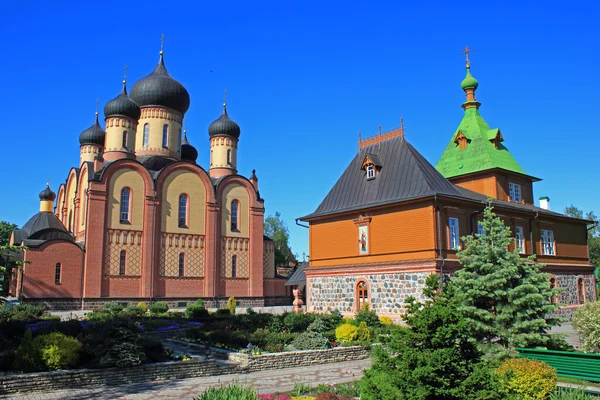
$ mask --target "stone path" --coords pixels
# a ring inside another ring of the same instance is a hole
[[[550,331],[550,333],[555,334],[567,334],[566,340],[569,344],[579,350],[580,343],[579,336],[574,330],[571,323],[569,322],[557,327],[553,327]]]
[[[4,400],[18,400],[72,399],[77,400],[104,399],[193,399],[200,392],[212,386],[226,385],[232,383],[236,383],[255,387],[259,393],[285,392],[293,389],[294,383],[304,383],[315,387],[319,384],[336,384],[349,382],[360,379],[364,369],[369,367],[371,360],[353,361],[276,370],[261,371],[252,373],[224,375],[219,376],[166,381],[159,381],[137,384],[80,389],[72,389],[49,392],[38,392],[26,395],[4,397],[0,396]]]

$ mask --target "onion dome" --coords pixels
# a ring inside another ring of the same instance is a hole
[[[183,139],[181,143],[181,159],[184,160],[189,161],[196,162],[198,156],[198,152],[195,148],[195,147],[190,144],[187,139],[187,134],[185,130],[184,131],[184,135]]]
[[[95,121],[93,125],[89,128],[80,133],[79,139],[80,145],[93,145],[104,146],[105,135],[105,131],[101,127],[98,120],[98,114],[96,111]]]
[[[112,100],[107,103],[104,108],[104,114],[106,118],[113,116],[123,116],[131,118],[135,120],[139,120],[141,114],[140,107],[128,96],[126,86],[126,82],[124,79],[123,84],[123,88],[119,96]]]
[[[168,72],[164,64],[163,52],[161,51],[158,65],[152,73],[136,82],[132,88],[130,98],[141,107],[146,106],[162,106],[170,108],[184,114],[188,110],[190,103],[190,99],[188,91],[177,81],[172,78]]]
[[[478,85],[478,81],[471,75],[470,70],[470,66],[467,66],[467,69],[466,76],[461,83],[461,87],[463,90],[470,89],[477,89]]]
[[[47,184],[47,186],[39,195],[40,201],[53,201],[56,199],[56,195],[50,188],[49,184]]]
[[[223,104],[223,113],[218,119],[211,123],[208,129],[209,135],[210,137],[221,136],[228,136],[233,138],[238,139],[241,131],[239,125],[230,119],[227,113],[226,104]]]

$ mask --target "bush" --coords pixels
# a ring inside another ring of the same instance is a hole
[[[4,305],[0,307],[0,322],[17,321],[30,322],[34,322],[38,320],[42,315],[44,311],[44,307],[27,304],[16,304],[18,305],[10,306]]]
[[[283,322],[286,327],[293,332],[304,332],[312,322],[314,322],[316,315],[311,313],[288,313],[284,318]]]
[[[235,316],[237,303],[236,299],[232,296],[228,298],[227,305],[227,309],[228,309],[230,314]]]
[[[357,332],[356,340],[360,342],[370,342],[371,340],[371,332],[364,321],[360,323]]]
[[[166,313],[169,309],[168,303],[164,301],[160,301],[152,304],[151,305],[149,309],[151,315],[155,316],[157,315]]]
[[[208,311],[204,307],[203,301],[200,299],[194,304],[188,304],[185,311],[185,317],[189,319],[203,319],[209,316]]]
[[[324,321],[320,318],[317,318],[307,327],[307,331],[314,332],[322,334],[326,331],[327,327]]]
[[[572,319],[573,327],[580,337],[581,349],[582,351],[592,353],[600,353],[600,302],[596,301],[585,303],[574,312]]]
[[[548,398],[549,394],[555,391],[557,378],[555,370],[545,363],[536,360],[522,359],[507,359],[496,371],[502,386],[508,395],[512,398],[517,397],[521,397],[525,400],[543,400]]]
[[[146,357],[142,345],[142,341],[144,337],[141,330],[138,325],[129,319],[120,318],[116,318],[104,324],[97,324],[85,334],[83,342],[84,344],[84,350],[91,360],[91,367],[126,367],[138,365],[146,361]]]
[[[139,302],[137,305],[138,308],[144,311],[144,315],[148,310],[148,307],[146,303],[144,302]]]
[[[270,332],[266,329],[258,328],[255,332],[250,335],[250,342],[255,345],[261,348],[264,348],[267,343],[267,339],[270,334]]]
[[[135,306],[133,307],[128,307],[123,310],[123,314],[126,316],[135,317],[141,317],[145,315],[146,311],[139,307]]]
[[[200,298],[196,300],[195,305],[200,308],[205,309],[205,306],[203,300]]]
[[[282,332],[285,328],[285,324],[284,326],[283,319],[279,316],[273,316],[273,317],[269,323],[268,327],[269,331],[273,333],[277,333]]]
[[[379,317],[381,324],[385,326],[392,325],[393,323],[392,319],[390,317],[384,316]]]
[[[335,333],[336,339],[344,343],[348,343],[352,342],[356,340],[358,335],[358,329],[356,326],[346,323],[341,325],[336,329]]]
[[[37,336],[33,341],[31,331],[27,331],[16,353],[15,358],[14,369],[19,371],[30,372],[44,370],[52,370],[64,369],[70,366],[74,366],[78,359],[82,346],[80,342],[73,338],[57,332]]]
[[[326,330],[329,331],[334,331],[342,322],[343,317],[339,310],[337,309],[336,309],[331,312],[320,316],[321,320],[322,319],[326,326]]]
[[[149,362],[160,362],[167,361],[169,358],[167,351],[161,341],[157,339],[147,337],[141,340],[141,345],[144,353],[146,357]]]
[[[111,313],[106,310],[95,310],[97,311],[92,311],[86,314],[87,319],[98,322],[105,323],[111,320],[112,320],[113,316],[112,317]]]
[[[356,325],[360,325],[361,322],[365,322],[369,328],[376,328],[381,326],[380,320],[377,314],[373,311],[363,310],[359,310],[354,320]]]
[[[293,341],[290,346],[297,350],[308,350],[327,349],[331,347],[329,340],[320,333],[311,331],[307,331],[298,335]]]
[[[105,304],[105,310],[109,312],[110,314],[115,315],[119,314],[119,313],[125,309],[125,307],[121,305],[114,302],[109,302]]]
[[[556,391],[550,394],[549,400],[590,400],[597,399],[597,397],[592,395],[586,394],[585,390],[581,389],[576,389],[570,388],[559,387]]]
[[[249,388],[245,388],[235,385],[230,385],[225,387],[217,387],[219,388],[212,387],[207,390],[199,395],[200,396],[194,398],[194,400],[259,400],[258,396],[254,390]]]
[[[228,310],[230,309],[217,309],[215,315],[220,316],[230,316],[231,314],[232,313]]]

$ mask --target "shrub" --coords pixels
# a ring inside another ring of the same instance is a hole
[[[75,364],[79,358],[81,347],[81,343],[75,339],[58,332],[54,332],[46,335],[38,335],[33,341],[31,331],[27,331],[15,355],[14,369],[19,371],[30,372],[44,370],[53,370],[64,369]]]
[[[196,300],[195,305],[200,308],[205,309],[205,306],[203,300],[200,298]]]
[[[155,316],[157,315],[166,313],[169,309],[168,303],[164,301],[159,301],[152,304],[151,305],[149,309],[150,313],[150,314]]]
[[[369,328],[376,328],[381,326],[380,320],[377,314],[373,311],[363,310],[359,310],[355,318],[355,324],[358,326],[361,322],[365,322]]]
[[[316,315],[311,313],[288,313],[284,318],[283,322],[286,327],[290,330],[294,332],[301,332],[305,331],[312,322],[314,322]]]
[[[13,370],[25,372],[33,372],[43,370],[41,359],[41,355],[39,354],[39,350],[35,345],[33,340],[31,331],[27,329],[16,352],[13,366]]]
[[[386,326],[388,325],[392,325],[393,323],[392,319],[390,317],[384,316],[379,317],[381,324]]]
[[[44,311],[44,307],[27,304],[16,304],[18,305],[10,306],[4,305],[0,307],[0,322],[14,321],[33,322],[37,321],[42,315]]]
[[[204,308],[204,305],[201,299],[198,300],[202,303],[199,304],[198,301],[194,304],[190,304],[186,307],[185,314],[184,314],[186,318],[191,319],[202,319],[208,317],[209,315],[208,311]]]
[[[137,317],[141,317],[146,313],[143,309],[136,306],[132,307],[128,307],[123,310],[123,314],[126,316]]]
[[[148,307],[146,303],[144,302],[139,302],[137,305],[138,308],[144,311],[144,315],[148,310]]]
[[[115,315],[119,314],[119,313],[125,309],[125,307],[115,302],[107,302],[105,305],[105,310],[109,312],[110,314]]]
[[[559,387],[556,391],[550,394],[549,400],[588,400],[597,399],[597,397],[592,395],[586,394],[585,389],[580,389]]]
[[[301,350],[306,350],[327,349],[331,347],[329,340],[320,333],[311,331],[307,331],[298,335],[293,341],[291,345],[294,349]]]
[[[261,347],[259,348],[264,348],[267,343],[267,339],[270,334],[270,332],[266,329],[258,328],[255,332],[250,335],[250,342],[257,346]]]
[[[256,314],[256,313],[251,306],[247,306],[245,310],[247,315],[248,314],[251,315]]]
[[[245,388],[235,385],[230,385],[225,387],[217,387],[219,388],[212,387],[207,390],[199,395],[200,396],[194,398],[194,400],[259,400],[258,396],[254,390],[249,388]]]
[[[339,310],[335,309],[329,313],[325,314],[319,317],[322,319],[326,326],[326,330],[328,331],[332,331],[336,329],[342,322],[343,317]]]
[[[91,366],[96,367],[111,367],[115,366],[120,367],[126,367],[138,365],[144,362],[146,359],[142,343],[143,337],[142,332],[137,324],[128,319],[120,318],[116,318],[104,324],[98,324],[88,331],[84,338],[84,350],[87,354],[93,360]]]
[[[352,342],[356,340],[358,335],[358,329],[356,326],[346,323],[341,325],[336,329],[335,333],[336,339],[342,342],[347,343]]]
[[[235,316],[237,303],[236,299],[232,296],[228,298],[227,305],[227,309],[228,309],[230,314]]]
[[[370,342],[371,340],[371,332],[364,321],[362,323],[361,321],[357,330],[356,340],[357,340],[361,342]]]
[[[269,323],[268,327],[269,331],[273,333],[277,333],[282,332],[285,328],[285,326],[281,317],[279,316],[273,316],[273,317]]]
[[[109,311],[105,310],[95,310],[97,311],[92,311],[86,314],[87,319],[98,322],[105,323],[111,320],[113,317]]]
[[[229,310],[230,309],[217,309],[215,314],[218,316],[230,316],[231,314]]]
[[[169,357],[166,349],[161,341],[153,338],[148,337],[141,340],[141,345],[144,353],[146,357],[149,362],[160,362],[167,361]]]
[[[324,321],[320,318],[316,318],[307,328],[307,331],[309,331],[323,334],[327,328],[327,327]]]
[[[585,303],[574,312],[572,319],[573,327],[580,337],[581,350],[585,352],[596,353],[600,353],[600,302],[596,301]]]
[[[545,363],[536,360],[522,359],[507,359],[496,371],[498,375],[501,385],[509,396],[516,397],[520,396],[525,400],[540,400],[547,399],[550,393],[555,392],[557,378],[555,370]]]

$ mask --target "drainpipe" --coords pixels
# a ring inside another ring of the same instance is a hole
[[[309,226],[307,225],[302,224],[298,222],[299,220],[299,218],[295,219],[296,226],[297,225],[305,228],[309,228]]]
[[[437,194],[434,194],[434,203],[436,223],[436,243],[436,252],[438,256],[438,260],[441,259],[440,270],[440,288],[443,293],[444,287],[444,275],[443,275],[445,263],[445,257],[443,257],[442,250],[441,224],[441,218],[439,206],[437,200]]]
[[[533,230],[532,228],[533,224],[532,224],[534,220],[539,218],[539,212],[536,211],[536,213],[534,217],[530,219],[528,224],[529,226],[530,236],[530,240],[532,251],[532,255],[536,255],[536,247],[533,240]]]
[[[214,248],[214,257],[216,262],[217,257],[222,258],[221,244],[222,240],[219,236],[218,232],[221,225],[221,212],[216,212],[215,211],[214,235],[215,241]],[[213,289],[212,291],[213,305],[218,309],[216,298],[216,281],[220,276],[220,264],[218,269],[216,263],[213,263],[215,267],[213,273]],[[224,261],[221,259],[221,263]],[[220,206],[218,210],[220,211]]]
[[[87,223],[88,221],[89,203],[89,187],[85,190],[86,202],[86,206],[84,224],[85,228],[84,237],[84,241],[82,251],[82,258],[80,276],[81,277],[80,284],[80,309],[83,310],[84,308],[83,288],[84,282],[85,259],[87,240],[88,227]]]
[[[152,251],[150,261],[150,306],[153,302],[153,282],[154,284],[153,275],[154,259],[155,253],[154,255],[155,241],[155,234],[156,228],[155,230],[156,208],[156,201],[157,193],[155,187],[154,191],[153,202],[152,208],[153,206],[152,215],[152,223],[151,230],[152,228],[151,245]]]

